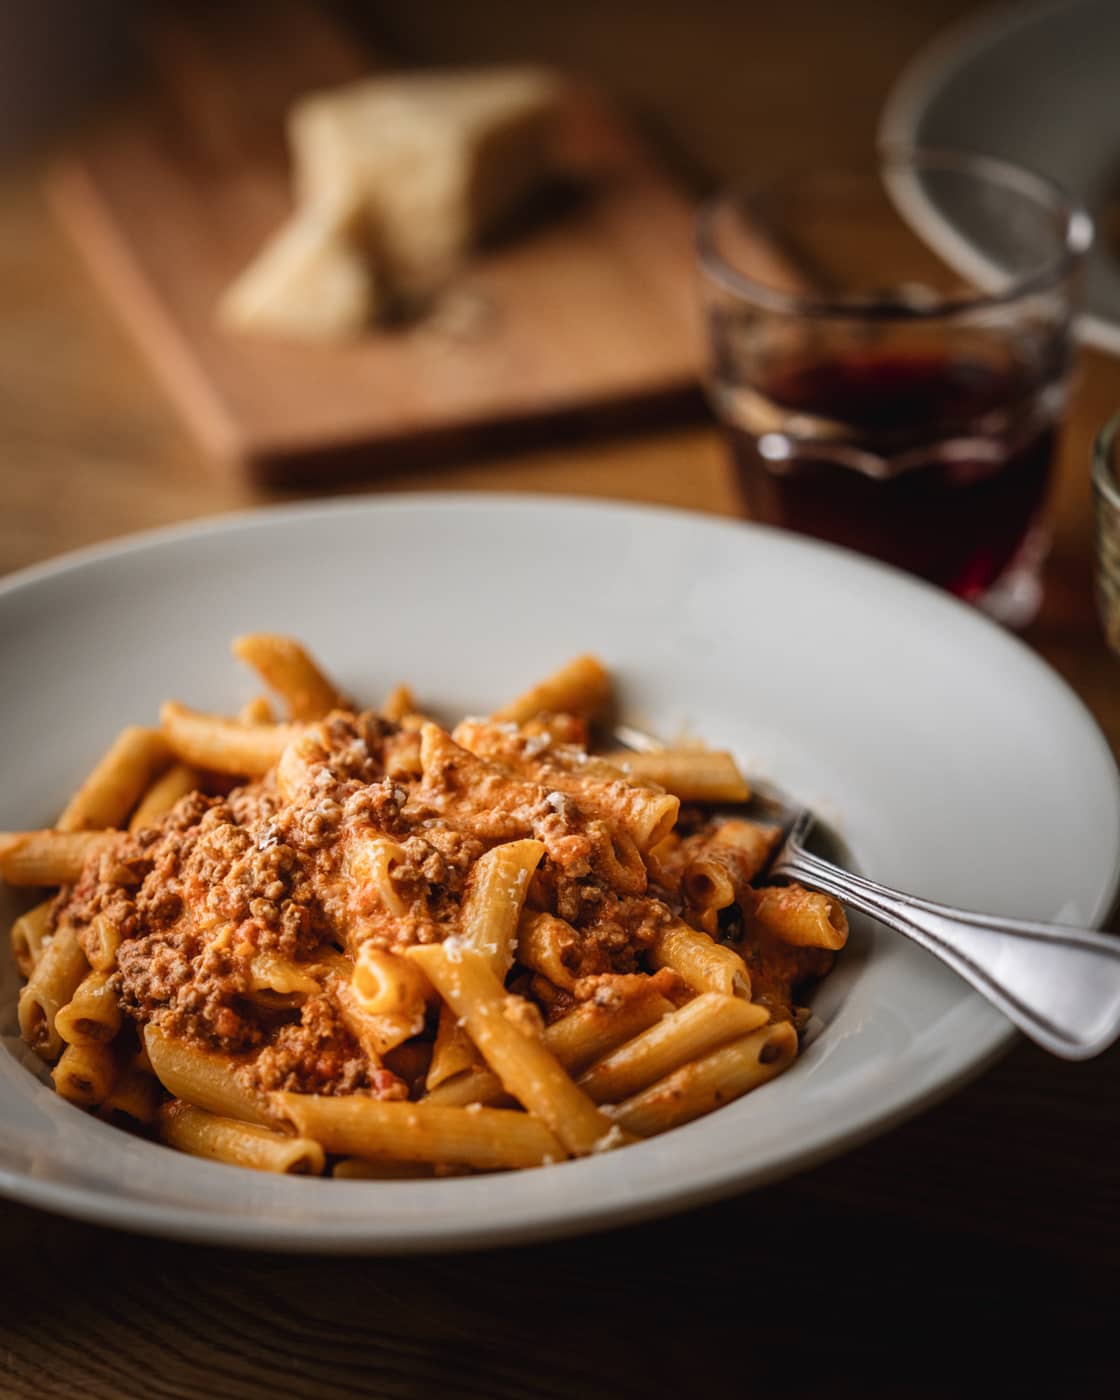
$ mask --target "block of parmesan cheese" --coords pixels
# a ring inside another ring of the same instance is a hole
[[[314,200],[297,208],[226,291],[218,306],[219,321],[229,329],[308,339],[336,339],[356,334],[370,324],[379,309],[376,268],[364,244],[364,209],[349,195],[324,188]]]
[[[559,84],[545,69],[512,68],[468,71],[429,71],[368,80],[332,91],[310,95],[293,106],[289,126],[297,199],[314,203],[325,191],[345,189],[366,201],[385,275],[398,291],[424,293],[447,277],[471,245],[500,225],[548,174]]]

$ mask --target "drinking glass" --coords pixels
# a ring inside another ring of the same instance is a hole
[[[1047,180],[999,160],[962,152],[883,150],[870,171],[797,173],[752,190],[723,195],[703,209],[698,223],[698,253],[710,355],[709,388],[715,410],[726,431],[745,508],[754,518],[848,546],[911,571],[983,607],[1008,625],[1024,625],[1037,610],[1046,540],[1042,522],[1057,426],[1066,402],[1071,359],[1071,323],[1092,226],[1088,216]]]
[[[1096,594],[1098,610],[1107,641],[1113,651],[1120,653],[1120,473],[1120,413],[1101,430],[1094,446],[1092,469],[1096,524]]]

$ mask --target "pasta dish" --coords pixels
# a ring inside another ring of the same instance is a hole
[[[837,901],[797,886],[762,883],[780,831],[742,812],[750,791],[730,754],[696,747],[596,751],[590,733],[611,705],[611,680],[595,657],[581,656],[490,715],[442,728],[401,685],[378,710],[358,710],[293,639],[253,633],[233,645],[287,707],[281,719],[263,696],[232,719],[165,703],[158,728],[125,728],[49,829],[0,834],[0,873],[13,886],[58,888],[14,922],[11,949],[26,982],[19,997],[20,1034],[49,1065],[60,1096],[192,1154],[261,1169],[342,1177],[426,1176],[539,1165],[620,1147],[687,1122],[765,1083],[792,1064],[807,1016],[801,988],[828,972],[848,930]]]

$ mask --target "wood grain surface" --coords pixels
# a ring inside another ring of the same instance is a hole
[[[322,487],[342,476],[368,476],[390,464],[458,455],[495,439],[539,441],[567,418],[633,422],[697,409],[700,354],[693,292],[690,203],[618,113],[585,83],[570,80],[560,106],[555,160],[567,194],[545,200],[513,233],[471,257],[434,315],[337,342],[317,344],[227,331],[214,318],[219,297],[291,211],[289,162],[281,134],[294,98],[378,70],[381,60],[327,15],[300,0],[271,0],[232,7],[173,9],[151,21],[151,71],[137,96],[74,143],[49,172],[48,195],[56,212],[215,466],[242,472],[258,483],[292,482]]]
[[[1120,1048],[1084,1066],[1061,1065],[1025,1044],[942,1105],[834,1162],[734,1201],[611,1234],[519,1250],[391,1261],[270,1257],[142,1239],[0,1204],[0,1398],[46,1397],[474,1397],[821,1396],[1110,1396],[1116,1392],[1115,1322],[1120,1306],[1120,1164],[1113,1145],[1120,1092]],[[545,7],[477,0],[470,5],[365,6],[406,59],[501,61],[536,55],[585,72],[646,112],[666,151],[717,178],[774,168],[810,155],[835,163],[865,151],[890,77],[921,42],[967,7],[964,1],[799,0],[782,7],[703,0]],[[197,452],[45,214],[32,170],[9,173],[0,193],[0,571],[137,528],[292,497],[206,477]],[[636,438],[570,436],[546,448],[388,474],[381,488],[559,491],[657,501],[731,515],[740,509],[718,439],[708,426]],[[1053,500],[1054,539],[1044,611],[1025,639],[1073,684],[1120,752],[1120,662],[1104,649],[1092,607],[1088,445],[1098,425],[1120,405],[1120,363],[1086,355],[1071,411]]]

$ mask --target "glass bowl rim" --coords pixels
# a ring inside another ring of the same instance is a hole
[[[979,152],[957,149],[888,143],[877,147],[873,164],[837,168],[796,166],[763,181],[734,184],[706,201],[697,212],[694,243],[701,273],[722,290],[774,312],[805,317],[859,321],[940,321],[1011,305],[1025,297],[1057,285],[1072,272],[1091,247],[1095,228],[1087,210],[1057,182],[1018,164]],[[816,179],[865,178],[878,172],[889,186],[891,176],[913,178],[921,169],[938,169],[972,175],[1018,190],[1060,214],[1065,225],[1061,251],[999,292],[945,298],[930,306],[892,302],[872,303],[784,291],[753,278],[734,267],[718,249],[717,222],[725,210],[786,185]]]

